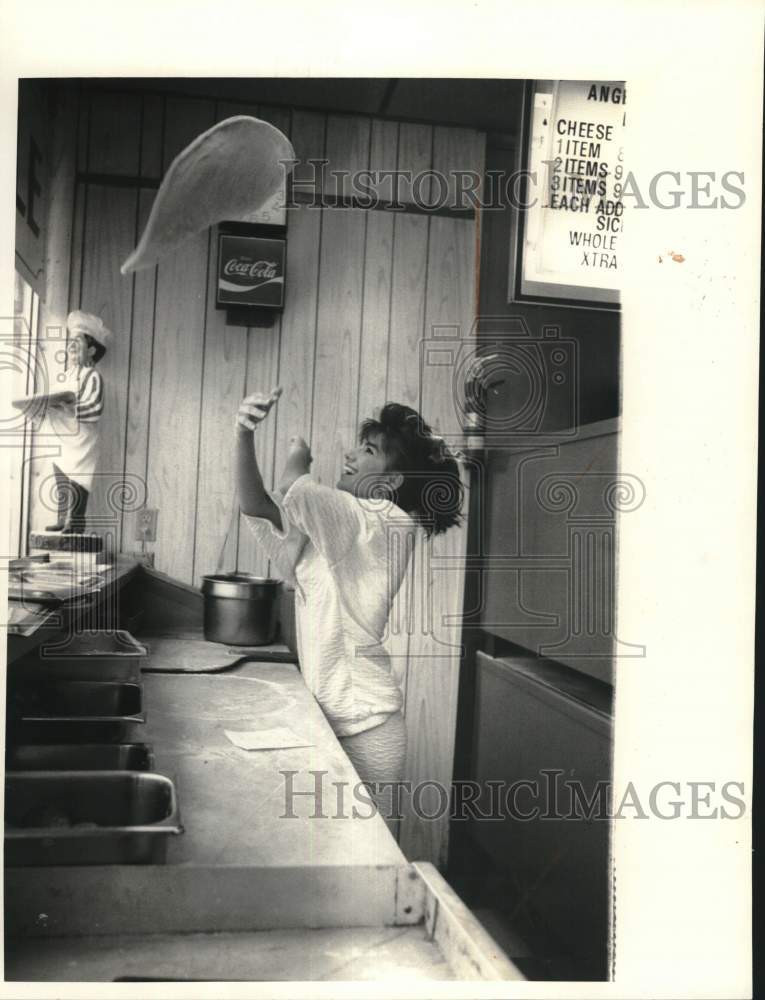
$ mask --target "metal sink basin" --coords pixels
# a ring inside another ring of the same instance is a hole
[[[140,685],[120,682],[63,681],[49,681],[20,688],[18,701],[22,722],[142,722],[146,719],[142,709],[142,689]]]
[[[31,772],[6,775],[5,807],[5,857],[7,866],[122,864],[145,864],[165,861],[168,836],[182,833],[173,782],[163,775],[125,772]]]
[[[150,745],[139,743],[123,743],[119,744],[28,744],[9,747],[6,756],[6,768],[8,772],[61,770],[66,771],[115,771],[119,770],[134,771],[151,771],[155,765]]]

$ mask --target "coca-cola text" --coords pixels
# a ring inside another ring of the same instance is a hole
[[[252,261],[247,259],[231,258],[224,266],[223,271],[226,276],[235,276],[243,278],[256,278],[271,279],[277,277],[277,262],[265,260]]]

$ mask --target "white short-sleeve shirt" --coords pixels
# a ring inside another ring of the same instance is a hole
[[[391,607],[406,573],[418,528],[411,516],[389,501],[359,499],[346,492],[321,485],[305,474],[294,482],[283,498],[277,493],[270,494],[280,510],[283,530],[279,531],[268,519],[245,516],[246,522],[284,580],[295,587],[296,620],[299,655],[303,676],[338,736],[351,735],[376,726],[402,707],[402,694],[392,670],[390,658],[384,644]]]

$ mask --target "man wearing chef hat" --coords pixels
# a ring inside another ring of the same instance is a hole
[[[47,531],[60,531],[69,535],[85,531],[85,514],[99,456],[100,433],[99,422],[104,408],[104,387],[102,377],[96,366],[104,355],[111,335],[100,317],[76,309],[67,316],[68,339],[66,370],[58,378],[57,392],[72,392],[74,397],[73,403],[49,404],[46,415],[47,430],[57,437],[61,449],[53,461],[59,512],[56,523],[46,527]]]

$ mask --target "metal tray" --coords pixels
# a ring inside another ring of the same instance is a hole
[[[173,781],[162,775],[119,771],[31,772],[7,774],[5,798],[5,862],[7,866],[136,864],[156,863],[165,861],[168,836],[183,833]]]
[[[19,693],[21,722],[84,723],[120,723],[145,721],[142,703],[142,685],[122,682],[111,682],[70,680],[66,681],[52,681],[21,687]]]
[[[11,772],[44,771],[60,770],[65,771],[115,771],[119,770],[134,771],[153,771],[154,760],[151,746],[141,743],[121,743],[117,744],[25,744],[9,747],[6,756],[6,771]]]
[[[27,680],[60,681],[71,680],[94,681],[122,681],[136,684],[141,682],[141,659],[130,657],[84,657],[80,659],[61,659],[45,658],[35,655],[28,656],[9,665],[9,673],[21,683]]]

